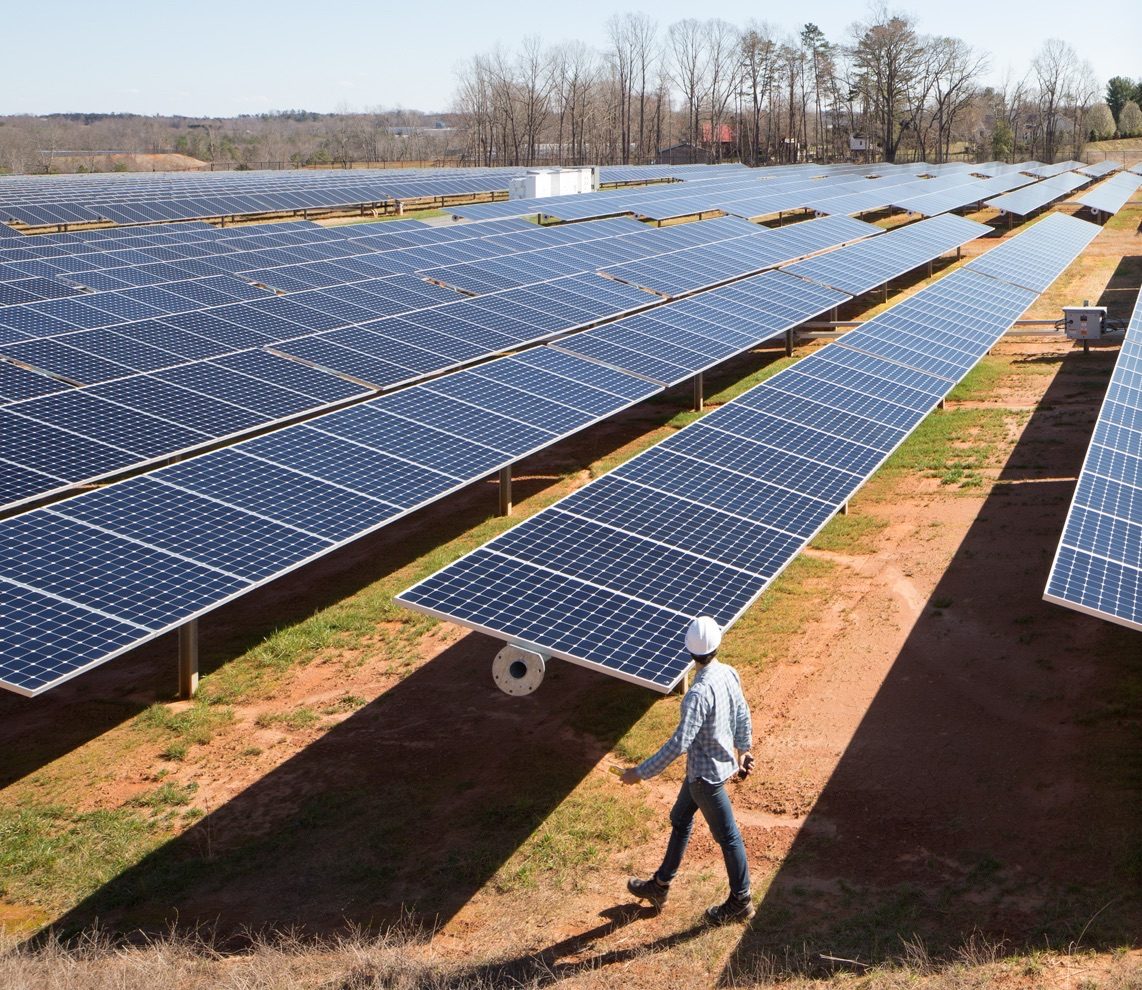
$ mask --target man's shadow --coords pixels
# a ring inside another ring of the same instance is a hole
[[[652,954],[671,950],[695,939],[711,929],[701,921],[684,930],[665,935],[647,942],[587,955],[595,944],[634,922],[657,916],[658,909],[637,904],[624,904],[607,908],[599,913],[602,922],[591,929],[569,937],[542,949],[506,960],[471,967],[452,974],[439,986],[451,988],[484,987],[548,987],[583,973],[594,972]],[[350,980],[330,990],[348,990],[361,985],[360,978],[371,974],[354,973]]]

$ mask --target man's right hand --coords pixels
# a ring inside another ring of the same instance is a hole
[[[751,752],[748,752],[742,755],[738,772],[738,779],[743,780],[750,775],[753,768],[755,760]]]

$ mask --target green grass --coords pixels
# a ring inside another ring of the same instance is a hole
[[[792,639],[802,633],[805,627],[820,610],[821,592],[837,565],[829,561],[802,555],[794,559],[776,580],[734,626],[723,642],[719,656],[740,669],[748,668],[761,669],[773,661],[796,660],[790,649]]]
[[[1006,361],[984,358],[948,394],[948,401],[952,402],[978,399],[993,392],[1003,378],[1009,374],[1011,369]]]
[[[204,697],[183,710],[173,710],[166,705],[159,703],[151,705],[136,718],[135,723],[140,729],[161,733],[165,736],[173,737],[163,752],[167,759],[183,759],[187,754],[187,747],[191,745],[206,745],[220,729],[234,721],[234,711],[226,706],[209,704]]]
[[[0,896],[12,901],[55,908],[72,904],[95,891],[139,861],[165,838],[165,830],[156,822],[143,818],[135,810],[123,809],[80,812],[57,805],[26,805],[18,808],[0,807]]]
[[[297,731],[315,727],[321,720],[321,714],[316,710],[308,706],[301,706],[287,711],[260,714],[256,720],[256,724],[262,728],[278,726],[291,730]]]
[[[980,488],[984,483],[983,468],[995,465],[1000,445],[1013,425],[1025,422],[1030,413],[998,409],[962,408],[937,411],[928,416],[904,445],[899,448],[886,463],[883,474],[890,479],[905,474],[938,479],[941,485],[963,489]]]
[[[321,714],[330,716],[352,712],[364,707],[368,703],[366,698],[350,694],[345,694],[320,709]]]
[[[615,781],[598,781],[591,779],[571,793],[540,825],[496,873],[493,882],[499,892],[536,888],[542,882],[558,889],[581,889],[592,867],[604,861],[616,850],[624,850],[647,841],[651,834],[650,825],[655,813]]]
[[[168,781],[156,789],[145,794],[137,796],[126,803],[133,807],[148,808],[154,813],[176,807],[183,807],[189,805],[198,788],[197,782],[191,782],[185,785],[181,785],[173,781]]]
[[[837,514],[813,540],[810,545],[816,549],[830,552],[856,554],[871,554],[877,550],[877,538],[888,525],[889,520],[858,510],[847,515]]]

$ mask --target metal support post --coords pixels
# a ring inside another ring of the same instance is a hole
[[[937,408],[942,411],[946,409],[946,398],[940,398]]]
[[[840,509],[838,514],[846,517],[849,513],[849,502],[845,501],[842,505]]]
[[[179,698],[186,700],[192,699],[197,691],[199,680],[198,620],[194,619],[185,623],[179,628],[178,643]]]
[[[692,406],[693,411],[699,412],[703,410],[704,406],[704,378],[703,373],[699,372],[692,380],[693,387]]]
[[[927,264],[927,275],[930,279],[933,275],[933,261],[929,260]]]
[[[499,516],[504,517],[510,516],[512,512],[512,467],[508,465],[500,470],[499,477]]]
[[[785,333],[785,352],[787,357],[791,357],[793,354],[793,328],[788,328]]]

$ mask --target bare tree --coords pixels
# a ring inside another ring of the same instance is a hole
[[[774,36],[774,31],[768,24],[751,22],[742,36],[740,44],[740,53],[742,68],[742,87],[748,99],[749,121],[745,129],[749,137],[747,144],[749,150],[748,159],[751,164],[758,165],[763,158],[761,133],[763,109],[769,105],[767,101],[773,84],[774,65],[778,46]],[[770,147],[768,139],[765,143],[765,158],[769,157]]]
[[[977,92],[975,81],[988,67],[988,57],[984,54],[978,53],[968,44],[959,38],[944,37],[932,39],[930,43],[936,62],[933,87],[934,109],[938,138],[937,144],[938,152],[937,160],[949,159],[954,127],[957,119],[972,102]]]
[[[1054,161],[1057,153],[1059,128],[1062,121],[1062,110],[1072,94],[1078,69],[1078,57],[1070,45],[1059,39],[1052,38],[1045,41],[1032,62],[1032,72],[1038,85],[1038,106],[1043,139],[1043,158],[1049,162]]]
[[[706,45],[706,33],[702,23],[695,19],[689,18],[670,25],[667,33],[672,57],[673,78],[683,95],[686,112],[686,136],[692,148],[697,146],[700,133],[701,100],[704,92],[709,56]]]
[[[872,23],[857,25],[852,57],[857,73],[857,78],[880,136],[884,158],[891,163],[895,160],[904,127],[909,121],[908,111],[912,108],[912,92],[919,79],[923,79],[926,55],[924,45],[910,17],[898,14],[889,15],[883,6],[874,10]]]
[[[706,21],[705,30],[708,58],[708,93],[707,100],[709,115],[710,141],[715,161],[720,161],[722,156],[724,124],[730,101],[739,86],[740,32],[732,25],[721,19]]]

